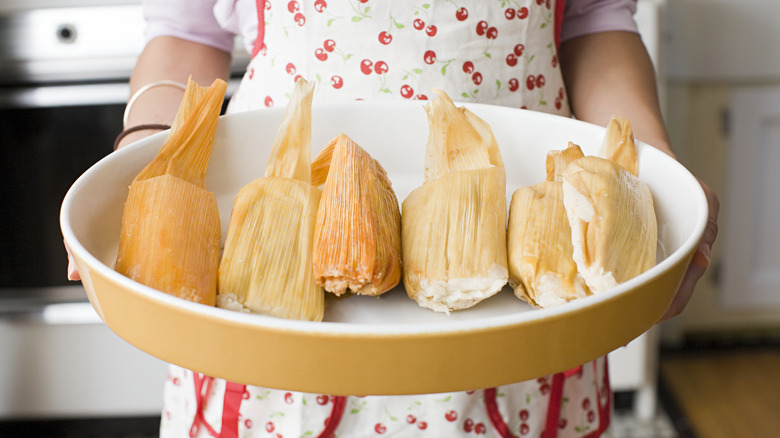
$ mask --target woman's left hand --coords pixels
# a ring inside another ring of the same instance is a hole
[[[694,254],[691,262],[670,305],[665,313],[659,321],[662,322],[680,314],[686,306],[692,295],[698,280],[702,277],[710,263],[711,249],[718,233],[718,226],[717,221],[719,210],[719,201],[717,195],[710,187],[700,180],[699,181],[707,198],[709,209],[709,218],[703,235]]]

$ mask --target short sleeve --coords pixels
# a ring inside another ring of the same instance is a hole
[[[633,17],[636,11],[637,0],[566,0],[563,21],[561,27],[561,41],[565,41],[576,37],[594,33],[609,31],[618,31],[639,32]]]
[[[143,0],[142,4],[144,17],[146,21],[145,39],[147,42],[159,36],[172,36],[214,47],[227,52],[233,52],[235,34],[222,28],[215,17],[214,8],[217,0]]]

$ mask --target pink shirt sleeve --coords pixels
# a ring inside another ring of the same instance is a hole
[[[217,0],[143,0],[142,4],[144,16],[146,23],[145,38],[147,42],[158,36],[172,36],[207,45],[229,52],[233,51],[235,34],[222,28],[215,17],[214,8]]]
[[[579,36],[606,31],[621,31],[638,32],[633,16],[636,11],[637,0],[566,0],[563,21],[561,27],[561,41],[565,41]]]

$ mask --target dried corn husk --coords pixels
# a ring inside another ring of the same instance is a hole
[[[326,178],[317,214],[314,238],[313,266],[316,283],[338,296],[349,290],[356,294],[377,296],[389,290],[399,283],[401,276],[401,218],[398,202],[386,173],[379,163],[350,138],[343,134],[332,141],[313,162],[312,169],[325,169]],[[315,171],[312,181],[316,184],[323,177]]]
[[[173,128],[167,140],[151,163],[144,168],[132,182],[123,213],[121,236],[115,270],[141,283],[178,297],[209,305],[215,304],[220,239],[221,235],[218,209],[215,195],[205,189],[205,178],[217,123],[227,84],[219,79],[209,87],[200,87],[190,78]]]
[[[567,167],[563,179],[564,202],[572,232],[573,256],[580,272],[590,289],[595,293],[609,289],[638,275],[656,264],[657,226],[651,191],[636,175],[638,167],[634,142],[629,123],[623,119],[619,124],[614,117],[607,131],[601,153],[616,160],[592,156],[577,159]]]
[[[509,283],[514,287],[515,295],[526,301],[534,307],[550,307],[589,295],[590,291],[578,272],[572,256],[571,232],[563,202],[562,179],[562,170],[571,162],[583,156],[581,148],[570,142],[566,150],[548,152],[546,163],[547,180],[532,186],[522,187],[514,192],[510,204],[507,236],[509,265]]]
[[[314,282],[312,266],[312,248],[316,213],[322,191],[311,184],[311,107],[314,84],[301,79],[297,83],[276,138],[264,177],[251,182],[240,190],[234,202],[223,255],[219,268],[218,306],[242,311],[267,314],[284,318],[319,321],[324,317],[324,290]]]
[[[465,108],[457,108],[447,95],[439,90],[433,90],[440,96],[425,107],[428,117],[430,131],[426,151],[424,183],[405,199],[402,210],[402,245],[404,269],[404,282],[408,295],[423,307],[442,312],[468,308],[500,291],[507,281],[505,172],[496,141],[489,126]]]
[[[606,131],[599,151],[598,156],[617,163],[623,167],[632,174],[638,176],[638,154],[632,129],[629,121],[623,117],[617,116],[612,116],[606,128]]]

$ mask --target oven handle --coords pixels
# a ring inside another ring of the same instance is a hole
[[[0,322],[32,322],[47,325],[95,324],[102,324],[102,321],[86,297],[86,293],[83,286],[73,286],[17,289],[5,289],[0,297]]]
[[[48,85],[21,87],[0,87],[0,109],[35,108],[48,108],[69,106],[124,105],[129,98],[129,86],[127,81],[117,82],[86,84]],[[230,97],[237,88],[240,82],[240,78],[233,78],[228,81],[228,88],[226,92],[226,97]]]

